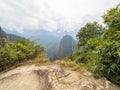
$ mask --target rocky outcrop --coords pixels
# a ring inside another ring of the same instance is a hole
[[[91,73],[84,69],[82,69],[78,72],[76,71],[72,71],[61,68],[63,67],[59,65],[51,65],[38,67],[34,65],[30,65],[32,66],[22,66],[15,69],[14,69],[2,74],[0,74],[0,90],[120,90],[120,87],[115,85],[112,83],[106,80],[105,78],[97,79],[94,78]]]
[[[61,39],[60,43],[57,53],[56,57],[59,58],[63,58],[67,56],[68,55],[73,54],[71,53],[75,50],[76,46],[76,43],[74,39],[73,40],[72,36],[68,35],[66,35]]]

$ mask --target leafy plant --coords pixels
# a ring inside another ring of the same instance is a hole
[[[27,59],[33,58],[44,52],[44,50],[43,46],[39,45],[35,45],[33,41],[31,41],[28,39],[24,40],[18,40],[14,42],[9,42],[9,41],[5,43],[4,47],[0,47],[0,71],[1,71],[9,67],[18,63],[22,62]]]
[[[78,48],[77,53],[73,53],[72,56],[75,59],[72,61],[76,61],[77,64],[82,63],[86,65],[89,70],[93,72],[96,77],[105,77],[112,82],[117,84],[120,85],[120,5],[118,5],[118,6],[107,11],[103,17],[104,21],[104,22],[106,25],[106,26],[102,35],[97,34],[97,29],[99,28],[95,28],[95,26],[97,27],[100,25],[92,23],[91,25],[90,23],[86,24],[83,28],[81,28],[77,35],[78,39],[79,39],[78,44],[79,50]]]

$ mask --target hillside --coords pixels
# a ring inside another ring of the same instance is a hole
[[[67,56],[68,55],[73,54],[71,53],[75,50],[76,46],[77,48],[75,40],[71,37],[73,36],[67,35],[65,35],[61,40],[59,46],[59,48],[58,48],[56,57],[59,58],[63,58]]]
[[[1,27],[0,28],[0,38],[7,38],[7,34],[3,31]]]
[[[10,40],[10,41],[14,41],[19,40],[19,39],[24,40],[25,38],[11,34],[7,34],[0,26],[0,38],[6,38]]]
[[[68,69],[64,69],[61,65],[55,64],[53,64],[45,66],[35,66],[34,64],[32,65],[21,66],[4,73],[0,74],[0,90],[120,90],[120,87],[117,86],[108,81],[104,78],[99,79],[95,79],[90,72],[89,72],[83,68],[80,69],[78,73],[78,71],[73,71]]]
[[[10,41],[15,41],[21,39],[21,40],[25,40],[25,38],[11,34],[7,34],[8,37]]]

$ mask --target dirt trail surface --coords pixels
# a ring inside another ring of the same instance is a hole
[[[91,73],[84,69],[81,69],[79,72],[75,71],[68,70],[64,69],[59,65],[55,64],[57,65],[40,66],[40,67],[34,65],[22,66],[21,66],[9,71],[2,74],[0,74],[0,90],[120,90],[120,87],[113,84],[108,81],[104,78],[100,79],[95,79],[92,75]]]

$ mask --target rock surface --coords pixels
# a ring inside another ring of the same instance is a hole
[[[73,37],[69,35],[66,35],[61,39],[59,47],[57,51],[56,56],[58,58],[63,58],[71,54],[72,54],[72,53],[76,48],[77,47],[76,42],[73,38]]]
[[[40,67],[34,65],[22,66],[21,66],[9,71],[2,74],[0,74],[0,90],[120,90],[120,87],[113,84],[105,79],[106,78],[96,79],[94,78],[91,73],[84,69],[81,69],[79,72],[75,71],[68,70],[64,69],[59,65],[55,64],[57,65],[40,66]]]

